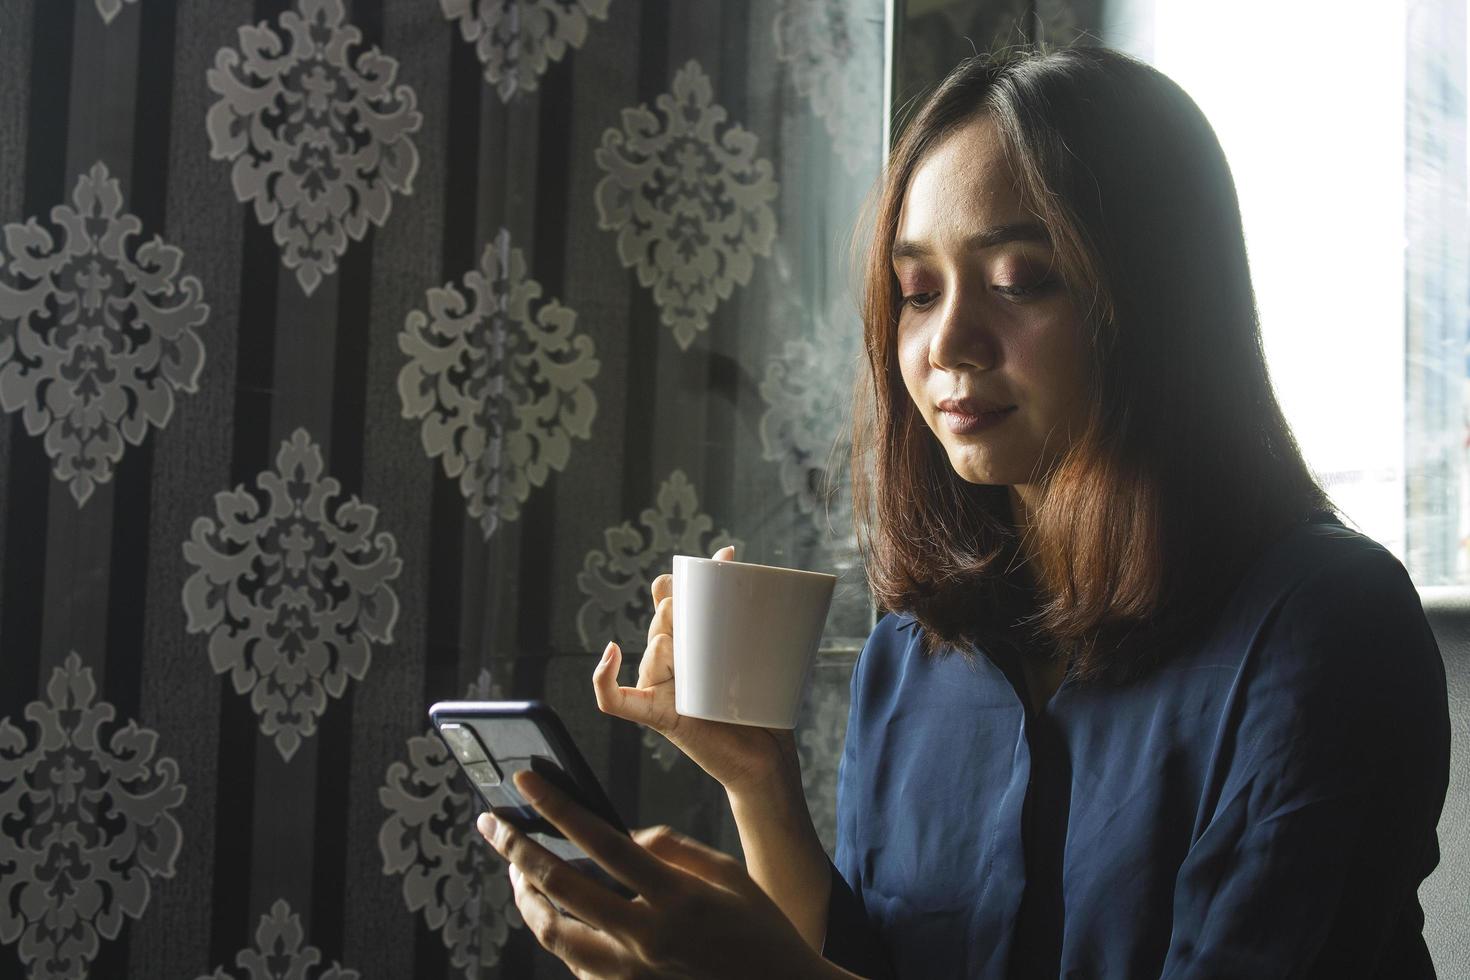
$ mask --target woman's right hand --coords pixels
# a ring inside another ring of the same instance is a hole
[[[605,713],[647,726],[659,732],[734,795],[769,784],[773,778],[788,778],[799,771],[793,731],[717,722],[679,715],[675,709],[675,685],[673,649],[673,576],[665,573],[653,580],[651,591],[655,610],[648,629],[648,641],[640,663],[636,688],[617,684],[622,652],[615,642],[610,642],[592,678],[598,706]],[[713,560],[733,560],[734,546],[727,546],[714,553]]]

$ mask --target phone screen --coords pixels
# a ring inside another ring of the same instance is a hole
[[[536,772],[621,833],[628,832],[555,712],[541,701],[515,702],[440,702],[429,710],[432,722],[485,807],[533,838],[545,848],[626,898],[634,894],[610,876],[523,798],[513,783],[513,774],[525,768]]]

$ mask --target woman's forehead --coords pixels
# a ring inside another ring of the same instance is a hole
[[[1024,203],[1019,183],[1012,169],[999,130],[989,117],[981,116],[948,135],[921,159],[908,184],[899,217],[895,243],[952,244],[964,241],[982,229],[1023,223],[1035,219]]]

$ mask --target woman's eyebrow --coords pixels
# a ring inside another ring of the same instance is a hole
[[[967,237],[963,244],[966,250],[979,250],[1017,241],[1050,244],[1050,237],[1044,226],[1035,222],[1023,221],[994,226],[975,233]],[[900,239],[894,243],[891,254],[892,259],[924,257],[932,254],[932,249],[925,243]]]

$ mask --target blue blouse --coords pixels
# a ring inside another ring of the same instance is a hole
[[[1019,672],[990,657],[925,659],[914,619],[890,614],[879,621],[852,674],[849,726],[838,778],[838,837],[824,956],[867,978],[1112,978],[1433,977],[1416,889],[1439,860],[1436,826],[1448,783],[1449,723],[1443,664],[1416,592],[1401,564],[1379,544],[1334,522],[1302,524],[1271,545],[1243,578],[1208,637],[1127,685],[1087,684],[1067,676],[1041,712],[1032,708]]]

